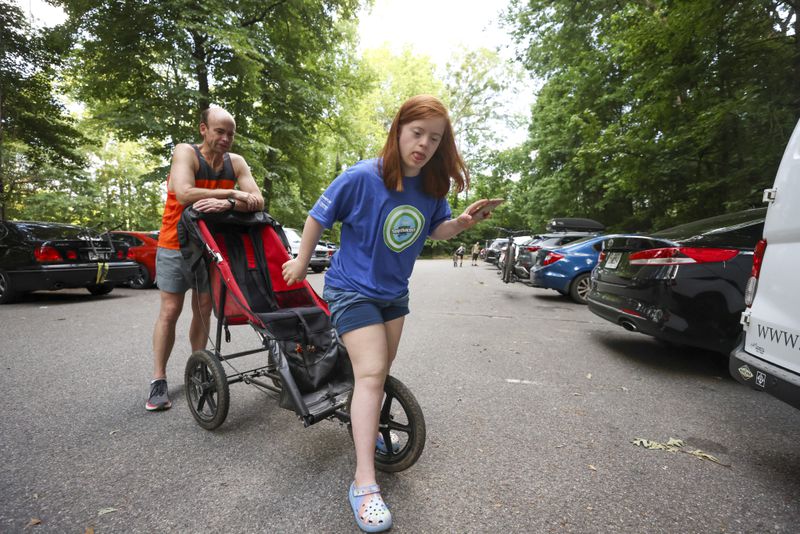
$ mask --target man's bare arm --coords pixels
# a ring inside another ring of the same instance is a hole
[[[236,202],[236,208],[240,211],[254,211],[263,209],[263,199],[257,185],[251,175],[248,166],[240,156],[231,153],[231,160],[234,167],[234,173],[239,176],[238,180],[241,190],[231,189],[211,189],[196,187],[194,178],[198,164],[193,148],[187,144],[180,144],[175,147],[170,173],[170,187],[175,194],[178,201],[183,205],[194,204],[199,211],[224,211],[230,209],[230,204],[227,199],[232,197]]]
[[[244,159],[240,156],[236,154],[231,154],[231,160],[237,180],[240,191],[249,195],[247,198],[241,198],[236,196],[232,197],[237,201],[235,209],[242,211],[258,211],[263,210],[264,204],[264,200],[260,188],[253,177],[249,167]]]

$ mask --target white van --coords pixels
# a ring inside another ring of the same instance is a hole
[[[742,315],[744,329],[742,342],[731,354],[729,368],[732,375],[738,381],[764,391],[800,409],[800,168],[800,122],[798,122],[783,156],[773,187],[764,191],[764,200],[769,203],[762,240],[755,250],[752,275],[748,283],[745,298],[746,308]]]

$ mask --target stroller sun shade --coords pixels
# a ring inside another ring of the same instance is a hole
[[[286,250],[290,247],[280,224],[265,212],[244,213],[232,211],[217,213],[201,213],[188,206],[182,215],[177,229],[183,256],[195,272],[199,269],[208,269],[209,279],[214,305],[215,315],[227,324],[244,324],[249,322],[257,326],[266,327],[259,315],[288,308],[309,307],[320,307],[327,313],[327,306],[306,281],[288,287],[282,276],[282,265],[291,258]],[[224,317],[220,317],[220,310],[224,310]]]

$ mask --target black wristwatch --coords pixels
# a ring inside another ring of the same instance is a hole
[[[228,197],[227,200],[230,204],[230,208],[231,210],[235,209],[236,204],[236,200],[234,198],[230,197]]]

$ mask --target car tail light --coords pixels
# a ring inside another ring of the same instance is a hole
[[[328,256],[329,258],[333,256],[334,252],[333,250],[328,250]]]
[[[649,249],[632,253],[629,257],[629,261],[630,265],[674,265],[708,263],[728,261],[735,257],[739,251],[735,249],[701,248],[682,247],[672,247],[668,248]]]
[[[754,251],[753,263],[751,271],[751,275],[746,285],[744,298],[746,306],[750,307],[752,305],[757,288],[760,271],[767,244],[766,240],[762,239],[757,244]]]
[[[65,252],[65,256],[67,260],[76,260],[78,259],[78,255],[76,251],[74,250],[68,250]]]
[[[125,250],[120,249],[116,251],[116,257],[119,259],[123,260],[125,259],[127,255],[127,251]]]
[[[545,257],[542,263],[542,266],[546,266],[556,262],[564,258],[564,256],[560,254],[553,252],[549,252]]]
[[[607,254],[605,250],[603,250],[599,253],[598,260],[598,264],[603,262]]]
[[[37,262],[59,262],[64,261],[59,251],[55,248],[51,246],[44,245],[34,250],[34,255]]]
[[[534,252],[538,251],[541,247],[539,246],[527,246],[526,249],[530,252]]]

